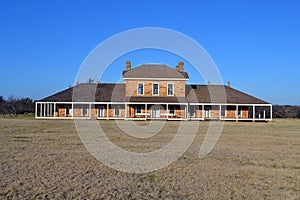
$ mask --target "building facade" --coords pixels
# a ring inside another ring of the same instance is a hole
[[[272,105],[264,101],[230,87],[230,85],[215,85],[209,84],[205,85],[191,84],[187,84],[189,77],[187,72],[184,72],[184,63],[180,62],[176,68],[172,68],[168,66],[159,64],[145,64],[131,69],[131,64],[127,60],[126,68],[123,72],[122,77],[125,83],[121,84],[95,83],[81,83],[36,102],[35,117],[39,119],[112,119],[141,120],[152,120],[156,119],[169,120],[212,120],[267,121],[272,120]]]

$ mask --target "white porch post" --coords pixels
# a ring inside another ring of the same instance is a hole
[[[238,105],[236,105],[236,119],[238,119]]]
[[[92,112],[91,101],[89,104],[89,118],[93,117],[92,116],[91,114]]]
[[[54,109],[53,114],[54,112],[54,118],[56,118],[56,103],[54,103]]]
[[[74,103],[72,101],[71,107],[72,111],[71,115],[73,115],[71,117],[73,120],[74,116]]]
[[[148,115],[148,109],[147,108],[148,104],[145,104],[145,119],[149,118],[148,117],[147,113]]]
[[[255,105],[253,105],[253,120],[255,120]]]
[[[53,103],[51,103],[50,106],[50,116],[53,117]]]
[[[108,119],[109,108],[109,104],[107,102],[107,111],[106,109],[107,113],[107,117],[106,115],[107,121]]]
[[[43,105],[44,104],[40,103],[40,117],[42,117],[42,112],[43,114],[42,110],[42,107]]]
[[[205,117],[204,108],[204,104],[202,104],[202,116],[203,120]]]
[[[185,107],[185,117],[186,121],[188,117],[188,112],[187,114],[188,110],[188,104],[186,104]]]
[[[46,114],[46,103],[43,104],[44,110],[44,115],[43,115],[45,118]]]
[[[166,106],[166,112],[167,116],[166,114],[167,120],[168,118],[169,112],[168,105],[167,103]]]
[[[128,111],[127,107],[127,103],[125,103],[125,118],[127,118],[127,109]]]
[[[272,121],[272,105],[270,105],[270,118]]]
[[[36,101],[35,106],[35,118],[37,118],[37,105],[38,103]]]
[[[221,119],[221,105],[219,105],[219,119]]]

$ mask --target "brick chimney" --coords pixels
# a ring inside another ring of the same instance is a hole
[[[130,70],[131,68],[131,62],[130,61],[126,61],[126,70]]]
[[[207,85],[210,86],[211,85],[211,81],[208,81]]]
[[[231,85],[230,86],[230,82],[229,80],[227,86],[230,87]]]
[[[184,69],[184,62],[179,62],[177,66],[176,65],[176,70],[179,71],[183,71]]]

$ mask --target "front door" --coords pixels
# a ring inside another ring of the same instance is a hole
[[[98,117],[104,117],[104,106],[99,106],[98,109]]]
[[[152,118],[159,118],[160,116],[160,111],[159,106],[152,106],[151,111],[152,109]]]

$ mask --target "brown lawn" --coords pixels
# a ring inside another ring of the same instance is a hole
[[[209,155],[202,159],[197,158],[200,146],[208,127],[209,122],[201,122],[196,138],[186,153],[169,166],[157,171],[145,174],[134,174],[117,171],[106,166],[95,159],[84,147],[75,129],[74,122],[70,120],[1,119],[0,121],[0,199],[54,199],[84,199],[191,199],[300,199],[300,120],[277,120],[267,123],[226,122],[222,134],[215,147]],[[173,137],[178,127],[179,122],[168,122],[159,134],[148,139],[137,139],[122,133],[113,120],[99,122],[112,142],[125,149],[137,152],[147,152],[152,151],[168,143]],[[142,126],[150,122],[135,122]]]

